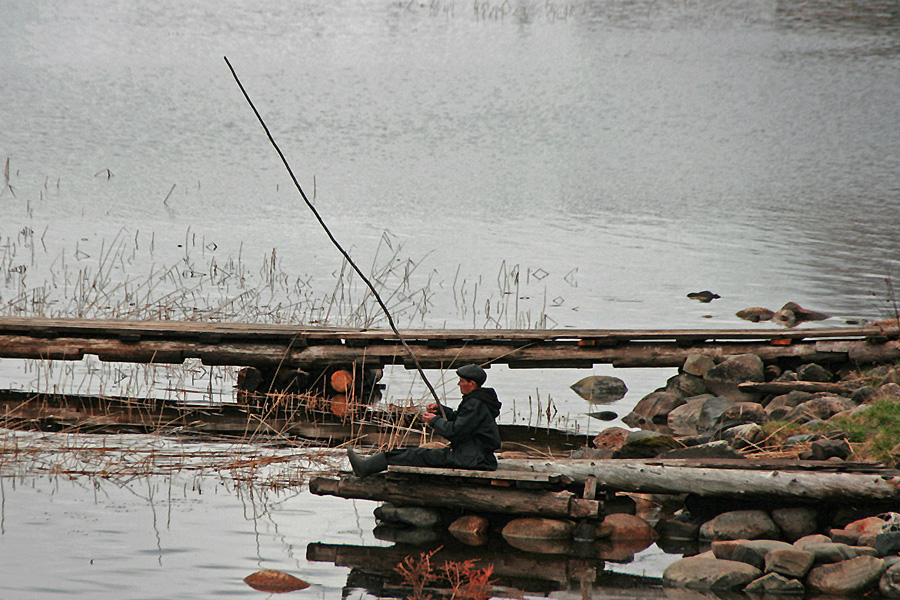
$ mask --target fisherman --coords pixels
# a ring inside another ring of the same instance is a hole
[[[496,470],[498,465],[494,452],[500,448],[501,440],[495,419],[499,416],[501,404],[494,389],[482,387],[487,377],[485,370],[476,365],[466,365],[455,371],[459,378],[458,385],[463,396],[456,411],[443,406],[445,416],[439,416],[438,411],[442,408],[436,403],[429,404],[422,418],[436,433],[450,441],[449,447],[439,448],[410,448],[378,453],[368,458],[363,458],[349,448],[348,455],[354,474],[359,478],[383,471],[390,465],[397,465],[485,470]]]

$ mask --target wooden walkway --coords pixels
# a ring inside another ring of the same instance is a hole
[[[428,329],[400,331],[423,367],[447,369],[463,364],[506,364],[513,368],[588,368],[596,364],[611,364],[617,367],[679,367],[689,354],[699,352],[716,358],[752,352],[767,362],[789,357],[800,362],[851,362],[862,363],[900,359],[897,324],[865,327],[776,329],[770,326],[750,329],[614,330],[585,329],[523,330],[462,330]],[[94,320],[0,317],[0,358],[79,360],[86,354],[96,355],[103,361],[179,364],[192,357],[208,365],[253,366],[263,368],[322,368],[353,364],[375,369],[388,365],[413,366],[411,359],[390,330],[237,323]]]

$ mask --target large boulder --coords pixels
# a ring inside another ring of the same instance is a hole
[[[900,599],[900,564],[895,564],[887,569],[882,575],[879,581],[879,591],[885,598],[892,599]]]
[[[886,568],[883,559],[867,556],[860,556],[842,562],[827,564],[814,568],[809,573],[806,580],[811,590],[829,594],[853,596],[861,595],[875,588]]]
[[[681,373],[669,379],[666,385],[666,390],[677,394],[685,398],[688,398],[707,393],[707,389],[701,377],[685,373]]]
[[[664,452],[677,448],[681,448],[682,444],[670,436],[646,430],[637,430],[629,433],[626,437],[625,443],[613,453],[613,458],[619,459],[636,458],[653,458]]]
[[[793,543],[802,538],[814,534],[818,529],[818,511],[810,507],[784,507],[771,510],[771,518],[779,527],[785,540]]]
[[[742,425],[739,425],[720,430],[715,437],[720,438],[724,441],[728,442],[733,448],[740,449],[755,445],[761,442],[765,439],[766,435],[762,428],[756,423],[747,423]]]
[[[709,369],[715,367],[716,363],[712,358],[706,355],[697,353],[691,353],[687,358],[681,370],[687,374],[702,378]]]
[[[608,537],[611,541],[624,540],[637,540],[651,542],[656,540],[659,536],[657,532],[645,521],[637,516],[621,513],[615,513],[606,515],[601,526],[610,528],[610,533]]]
[[[659,424],[665,424],[669,414],[672,410],[684,404],[686,400],[681,396],[673,392],[662,390],[657,390],[647,395],[638,402],[629,414],[621,420],[630,427],[640,427],[644,425]]]
[[[475,515],[465,515],[452,522],[448,528],[448,530],[453,536],[468,545],[475,546],[479,546],[487,544],[489,540],[490,522],[486,517]]]
[[[702,525],[699,534],[700,538],[708,540],[770,539],[777,539],[781,537],[779,528],[772,520],[767,512],[760,510],[743,510],[723,513]]]
[[[752,582],[745,587],[743,591],[749,594],[755,594],[762,595],[767,598],[791,594],[800,595],[804,594],[805,588],[799,580],[792,578],[785,577],[777,573],[768,573]]]
[[[754,402],[740,402],[728,408],[720,414],[713,427],[716,429],[726,429],[736,426],[750,423],[761,424],[769,420],[768,415],[761,404]]]
[[[685,588],[704,590],[731,590],[737,588],[741,588],[762,575],[761,571],[745,563],[698,556],[678,560],[668,566],[663,573],[663,584],[668,587]]]
[[[440,511],[423,507],[403,507],[395,506],[389,503],[385,503],[374,510],[374,515],[378,520],[391,523],[398,523],[420,528],[429,528],[438,526],[442,523],[442,519]]]
[[[737,402],[750,401],[759,401],[759,395],[741,392],[737,384],[749,382],[765,382],[764,366],[762,361],[758,356],[751,354],[745,354],[730,357],[705,373],[703,380],[710,392],[720,396],[725,396]]]
[[[736,544],[731,559],[749,564],[761,570],[765,567],[767,554],[775,550],[795,550],[789,543],[776,540],[764,539],[756,540],[739,540]]]
[[[544,518],[519,518],[511,521],[502,528],[501,534],[505,541],[515,548],[530,552],[549,554],[566,554],[570,549],[572,536],[575,524],[569,521]]]
[[[715,430],[722,414],[727,410],[735,406],[734,402],[726,397],[703,395],[691,399],[683,405],[676,408],[669,415],[667,426],[677,435],[683,435],[687,436],[708,434]]]

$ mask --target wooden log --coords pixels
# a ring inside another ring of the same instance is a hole
[[[330,384],[333,390],[340,393],[345,393],[353,388],[354,378],[352,374],[348,371],[343,369],[340,369],[333,372],[330,377]]]
[[[370,477],[363,479],[352,477],[336,479],[318,477],[310,480],[309,489],[313,494],[382,501],[404,505],[462,509],[480,512],[567,518],[598,518],[602,516],[601,503],[595,500],[584,500],[567,491],[553,492],[460,485],[437,485],[418,481],[414,486],[398,485],[380,477]]]
[[[577,482],[585,482],[589,476],[596,476],[599,487],[620,491],[670,494],[693,493],[710,497],[741,497],[762,496],[810,500],[824,500],[848,503],[863,501],[900,501],[900,471],[886,470],[882,473],[843,473],[788,470],[715,469],[655,464],[640,460],[601,460],[585,459],[549,460],[501,459],[501,469],[507,469],[565,474]]]

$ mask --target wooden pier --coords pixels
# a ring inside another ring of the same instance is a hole
[[[664,330],[537,329],[515,330],[462,330],[428,329],[400,331],[423,368],[448,369],[464,364],[505,364],[512,368],[589,368],[596,364],[611,364],[616,367],[680,367],[690,353],[701,353],[717,358],[752,352],[767,362],[788,359],[798,362],[851,363],[860,364],[900,359],[897,322],[886,322],[879,325],[862,327],[777,329],[769,328],[721,330],[700,329]],[[374,370],[389,365],[413,366],[411,359],[391,330],[238,323],[94,320],[0,317],[0,358],[79,360],[90,353],[103,361],[179,364],[188,359],[198,359],[207,365],[253,366],[262,369],[324,369],[329,367],[355,365]]]

